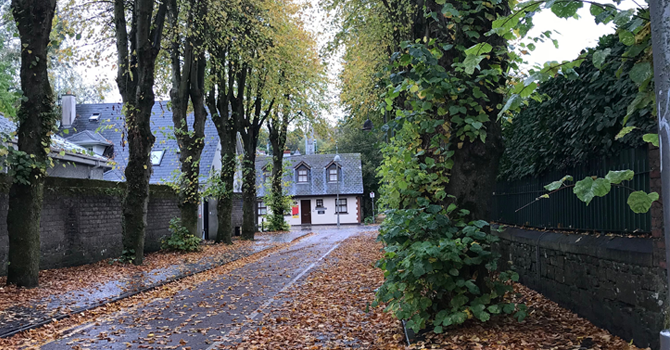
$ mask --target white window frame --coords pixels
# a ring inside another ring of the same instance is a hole
[[[348,209],[347,198],[340,198],[338,204],[336,199],[336,205],[335,207],[336,213],[345,214],[349,213],[348,212]],[[343,207],[344,209],[344,211],[340,211]]]
[[[258,201],[257,204],[257,211],[259,216],[267,215],[267,205],[263,202],[265,201]]]
[[[155,166],[160,166],[161,163],[165,152],[165,150],[152,150],[150,156],[152,165]]]
[[[303,168],[299,169],[298,170],[298,183],[307,183],[308,181],[308,170]]]
[[[335,183],[339,181],[339,171],[338,167],[328,168],[328,182],[331,183]],[[335,178],[335,180],[333,180],[333,175]]]

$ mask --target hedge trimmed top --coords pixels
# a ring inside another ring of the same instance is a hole
[[[541,102],[533,101],[524,109],[514,117],[511,123],[505,125],[504,136],[506,150],[500,163],[499,180],[512,180],[528,176],[538,175],[546,171],[559,170],[599,157],[615,155],[622,149],[644,145],[642,135],[655,130],[656,122],[652,115],[652,106],[645,107],[633,113],[626,126],[637,126],[637,128],[619,140],[614,139],[621,129],[628,105],[635,99],[638,88],[626,75],[630,74],[635,60],[628,60],[621,71],[617,72],[621,64],[621,57],[626,48],[613,34],[601,38],[597,49],[611,48],[609,59],[600,70],[594,66],[592,60],[594,49],[588,49],[588,59],[576,71],[581,77],[571,80],[560,75],[539,86],[539,92],[547,97]]]

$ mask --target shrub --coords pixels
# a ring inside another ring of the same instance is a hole
[[[201,238],[194,236],[189,233],[188,229],[183,226],[179,217],[171,219],[169,228],[171,235],[165,239],[161,239],[161,248],[166,250],[188,252],[196,251],[200,250]]]
[[[460,324],[473,317],[483,321],[488,321],[492,314],[513,314],[520,321],[526,316],[526,306],[505,301],[504,296],[513,289],[506,281],[518,281],[518,274],[511,272],[496,273],[498,257],[491,250],[491,244],[499,239],[486,231],[488,223],[482,220],[465,222],[464,217],[470,213],[466,210],[457,211],[454,204],[444,211],[441,206],[434,205],[420,209],[390,210],[381,228],[379,238],[385,245],[385,255],[376,265],[384,270],[385,281],[378,291],[375,305],[387,303],[386,311],[392,311],[397,318],[407,320],[407,327],[417,332],[431,324],[435,333],[441,333],[445,327]]]
[[[369,216],[364,219],[364,224],[374,224],[374,218],[371,216]]]

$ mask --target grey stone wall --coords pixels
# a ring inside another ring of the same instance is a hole
[[[500,240],[494,248],[502,255],[499,264],[502,269],[511,268],[519,273],[521,283],[541,293],[548,298],[616,335],[641,347],[659,348],[659,333],[663,326],[667,296],[667,288],[665,270],[659,266],[654,256],[654,240],[647,238],[601,237],[526,230],[515,228],[508,228],[499,234]]]
[[[235,237],[236,229],[238,234],[242,233],[241,232],[241,228],[243,216],[242,206],[243,206],[241,193],[234,193],[233,196],[232,225],[232,229],[231,236]],[[215,240],[218,228],[218,222],[217,199],[208,199],[209,205],[209,213],[206,214],[209,215],[209,240]]]
[[[125,183],[92,180],[55,178],[48,177],[46,181],[41,222],[41,254],[40,269],[46,269],[73,266],[92,263],[105,259],[119,256],[122,252],[122,215],[121,200],[125,187]],[[145,252],[159,250],[161,238],[168,234],[169,221],[174,217],[180,216],[176,194],[167,186],[151,185],[151,193],[147,217],[148,225],[145,243]],[[7,190],[9,186],[8,180],[0,175],[0,275],[6,275],[8,242],[6,223],[8,204]]]

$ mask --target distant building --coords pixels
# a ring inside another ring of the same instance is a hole
[[[113,166],[107,157],[98,155],[67,140],[57,135],[52,135],[49,156],[52,160],[48,163],[47,172],[47,176],[58,177],[72,178],[93,179],[102,180],[105,172],[110,170]],[[17,146],[16,130],[17,125],[0,113],[0,126],[1,142],[5,144],[9,142],[16,150]],[[7,170],[2,163],[0,167],[4,173]]]
[[[97,155],[109,157],[116,165],[104,172],[104,180],[120,182],[125,182],[125,169],[128,162],[129,152],[127,142],[127,133],[121,103],[87,104],[76,105],[74,95],[64,95],[61,102],[63,113],[58,133],[71,142]],[[174,183],[179,177],[180,173],[179,148],[174,133],[174,126],[172,118],[172,112],[167,106],[167,102],[156,102],[152,108],[151,125],[152,132],[156,138],[151,154],[152,167],[151,184]],[[209,117],[205,124],[205,145],[201,155],[199,180],[201,188],[205,187],[210,176],[221,169],[220,143],[216,127]],[[199,227],[205,238],[214,238],[218,227],[215,200],[204,200],[199,209]],[[239,207],[239,213],[233,216],[233,226],[241,227],[241,199],[238,198],[234,208]],[[240,173],[237,172],[234,193],[241,193]],[[188,126],[193,124],[193,114],[188,116]],[[238,139],[237,152],[241,153],[243,149]]]
[[[358,224],[362,223],[361,198],[363,191],[363,184],[361,162],[361,156],[357,153],[340,154],[339,166],[334,163],[334,154],[313,154],[313,148],[308,147],[305,155],[295,154],[284,154],[284,168],[289,170],[284,173],[283,183],[289,184],[286,190],[293,200],[291,211],[285,215],[285,220],[291,225],[328,225],[337,223],[337,214],[339,210],[340,224]],[[260,223],[267,221],[266,216],[271,212],[263,198],[269,189],[271,174],[269,167],[273,157],[258,157],[256,165],[258,193],[257,209]],[[339,192],[340,203],[336,203],[336,197]]]

